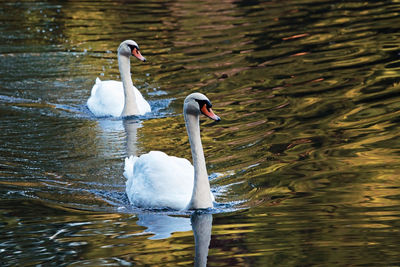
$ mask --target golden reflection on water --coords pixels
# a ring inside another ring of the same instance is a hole
[[[223,120],[217,124],[201,119],[203,144],[212,186],[217,194],[217,202],[230,208],[228,214],[222,207],[214,217],[209,259],[210,265],[250,266],[303,265],[398,265],[397,237],[399,194],[398,168],[399,74],[397,31],[398,19],[398,2],[336,2],[302,1],[284,2],[208,1],[201,3],[187,1],[132,3],[108,2],[68,2],[62,3],[10,3],[1,5],[2,39],[0,103],[2,130],[0,154],[2,199],[0,254],[13,265],[24,264],[34,256],[38,265],[49,261],[79,266],[85,264],[99,265],[121,261],[146,265],[192,265],[194,260],[194,239],[192,230],[173,232],[171,237],[158,240],[149,239],[157,235],[138,225],[140,212],[130,209],[124,194],[123,161],[125,156],[158,150],[191,160],[190,149],[182,114],[182,103],[185,96],[194,91],[204,92],[213,103],[213,109]],[[119,80],[116,49],[123,39],[136,39],[149,62],[131,64],[134,83],[157,110],[130,128],[120,120],[93,118],[84,106],[95,78]],[[18,258],[18,248],[27,246],[24,253]],[[53,204],[42,207],[41,201]]]

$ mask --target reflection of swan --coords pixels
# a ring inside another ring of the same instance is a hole
[[[128,119],[124,120],[123,119],[123,124],[126,134],[126,143],[127,155],[128,157],[132,155],[137,155],[137,129],[141,127],[141,123],[136,120]]]
[[[203,150],[201,142],[199,122],[199,115],[201,113],[214,120],[218,121],[221,119],[211,111],[211,104],[207,97],[199,93],[193,93],[185,98],[183,110],[187,132],[189,137],[194,167],[192,166],[188,160],[167,155],[159,151],[152,151],[139,157],[130,157],[125,159],[125,170],[124,174],[127,179],[126,186],[126,191],[129,199],[132,204],[140,207],[153,208],[194,209],[201,209],[213,207],[213,197],[210,189]]]
[[[138,225],[146,227],[147,229],[144,233],[151,233],[155,235],[148,239],[162,239],[170,237],[172,233],[177,232],[186,232],[191,230],[191,223],[189,218],[183,217],[174,217],[163,214],[145,213],[137,215],[139,219],[137,222]]]
[[[210,242],[211,241],[212,219],[212,214],[204,213],[194,212],[190,218],[174,216],[173,217],[165,214],[147,213],[138,214],[138,218],[137,225],[146,227],[147,229],[142,233],[148,233],[155,234],[148,239],[162,239],[169,238],[174,232],[185,232],[193,230],[195,245],[195,251],[194,266],[198,267],[202,266],[203,267],[207,265],[207,260]]]
[[[112,116],[117,117],[122,116],[141,115],[151,111],[150,105],[148,103],[143,97],[137,88],[133,85],[130,72],[130,55],[133,55],[137,58],[142,61],[146,60],[140,53],[138,45],[133,40],[126,40],[119,45],[118,52],[118,60],[120,73],[122,82],[116,81],[102,81],[97,77],[96,82],[92,89],[90,98],[88,99],[87,104],[90,111],[96,116]]]
[[[212,214],[203,214],[195,212],[191,217],[191,222],[195,240],[195,255],[194,266],[207,266],[207,259],[209,247],[211,239],[212,219]]]
[[[124,130],[123,125],[121,120],[101,119],[97,121],[96,137],[95,143],[97,148],[97,153],[102,154],[103,157],[110,158],[121,157],[125,156],[125,150],[123,144],[123,136]]]

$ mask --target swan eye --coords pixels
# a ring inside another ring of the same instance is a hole
[[[205,105],[208,111],[209,111],[212,106],[211,102],[207,100],[197,100],[196,98],[196,102],[198,102],[200,111]]]
[[[134,51],[136,50],[134,49],[139,50],[139,48],[137,46],[129,44],[128,46],[133,54],[133,50]]]
[[[212,105],[209,100],[195,100],[198,102],[199,106],[200,112],[207,117],[212,119],[216,121],[220,121],[221,120],[220,117],[215,114],[211,109]]]

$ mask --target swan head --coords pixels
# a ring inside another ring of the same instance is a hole
[[[212,105],[209,99],[204,95],[200,93],[193,93],[189,95],[185,98],[184,105],[184,114],[187,114],[198,115],[202,114],[216,121],[221,121],[220,117],[215,114],[211,109]]]
[[[129,57],[132,55],[134,56],[141,61],[145,62],[146,60],[146,58],[141,55],[140,50],[138,45],[135,41],[131,40],[124,40],[120,45],[118,49],[118,54],[128,57]]]

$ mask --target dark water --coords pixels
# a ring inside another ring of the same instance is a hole
[[[0,2],[0,260],[2,266],[129,266],[133,265],[166,266],[208,265],[217,266],[399,266],[400,198],[400,24],[400,1],[138,1],[134,3],[101,1]],[[214,104],[213,109],[223,120],[217,124],[205,120],[201,123],[204,148],[212,186],[218,205],[211,214],[186,214],[143,211],[130,206],[124,192],[123,163],[128,151],[140,154],[155,150],[190,159],[190,152],[181,110],[184,97],[195,90],[206,94]],[[92,117],[85,105],[95,78],[119,79],[116,51],[120,41],[131,38],[138,42],[148,63],[132,62],[133,81],[153,107],[153,113],[124,123],[117,119]]]

